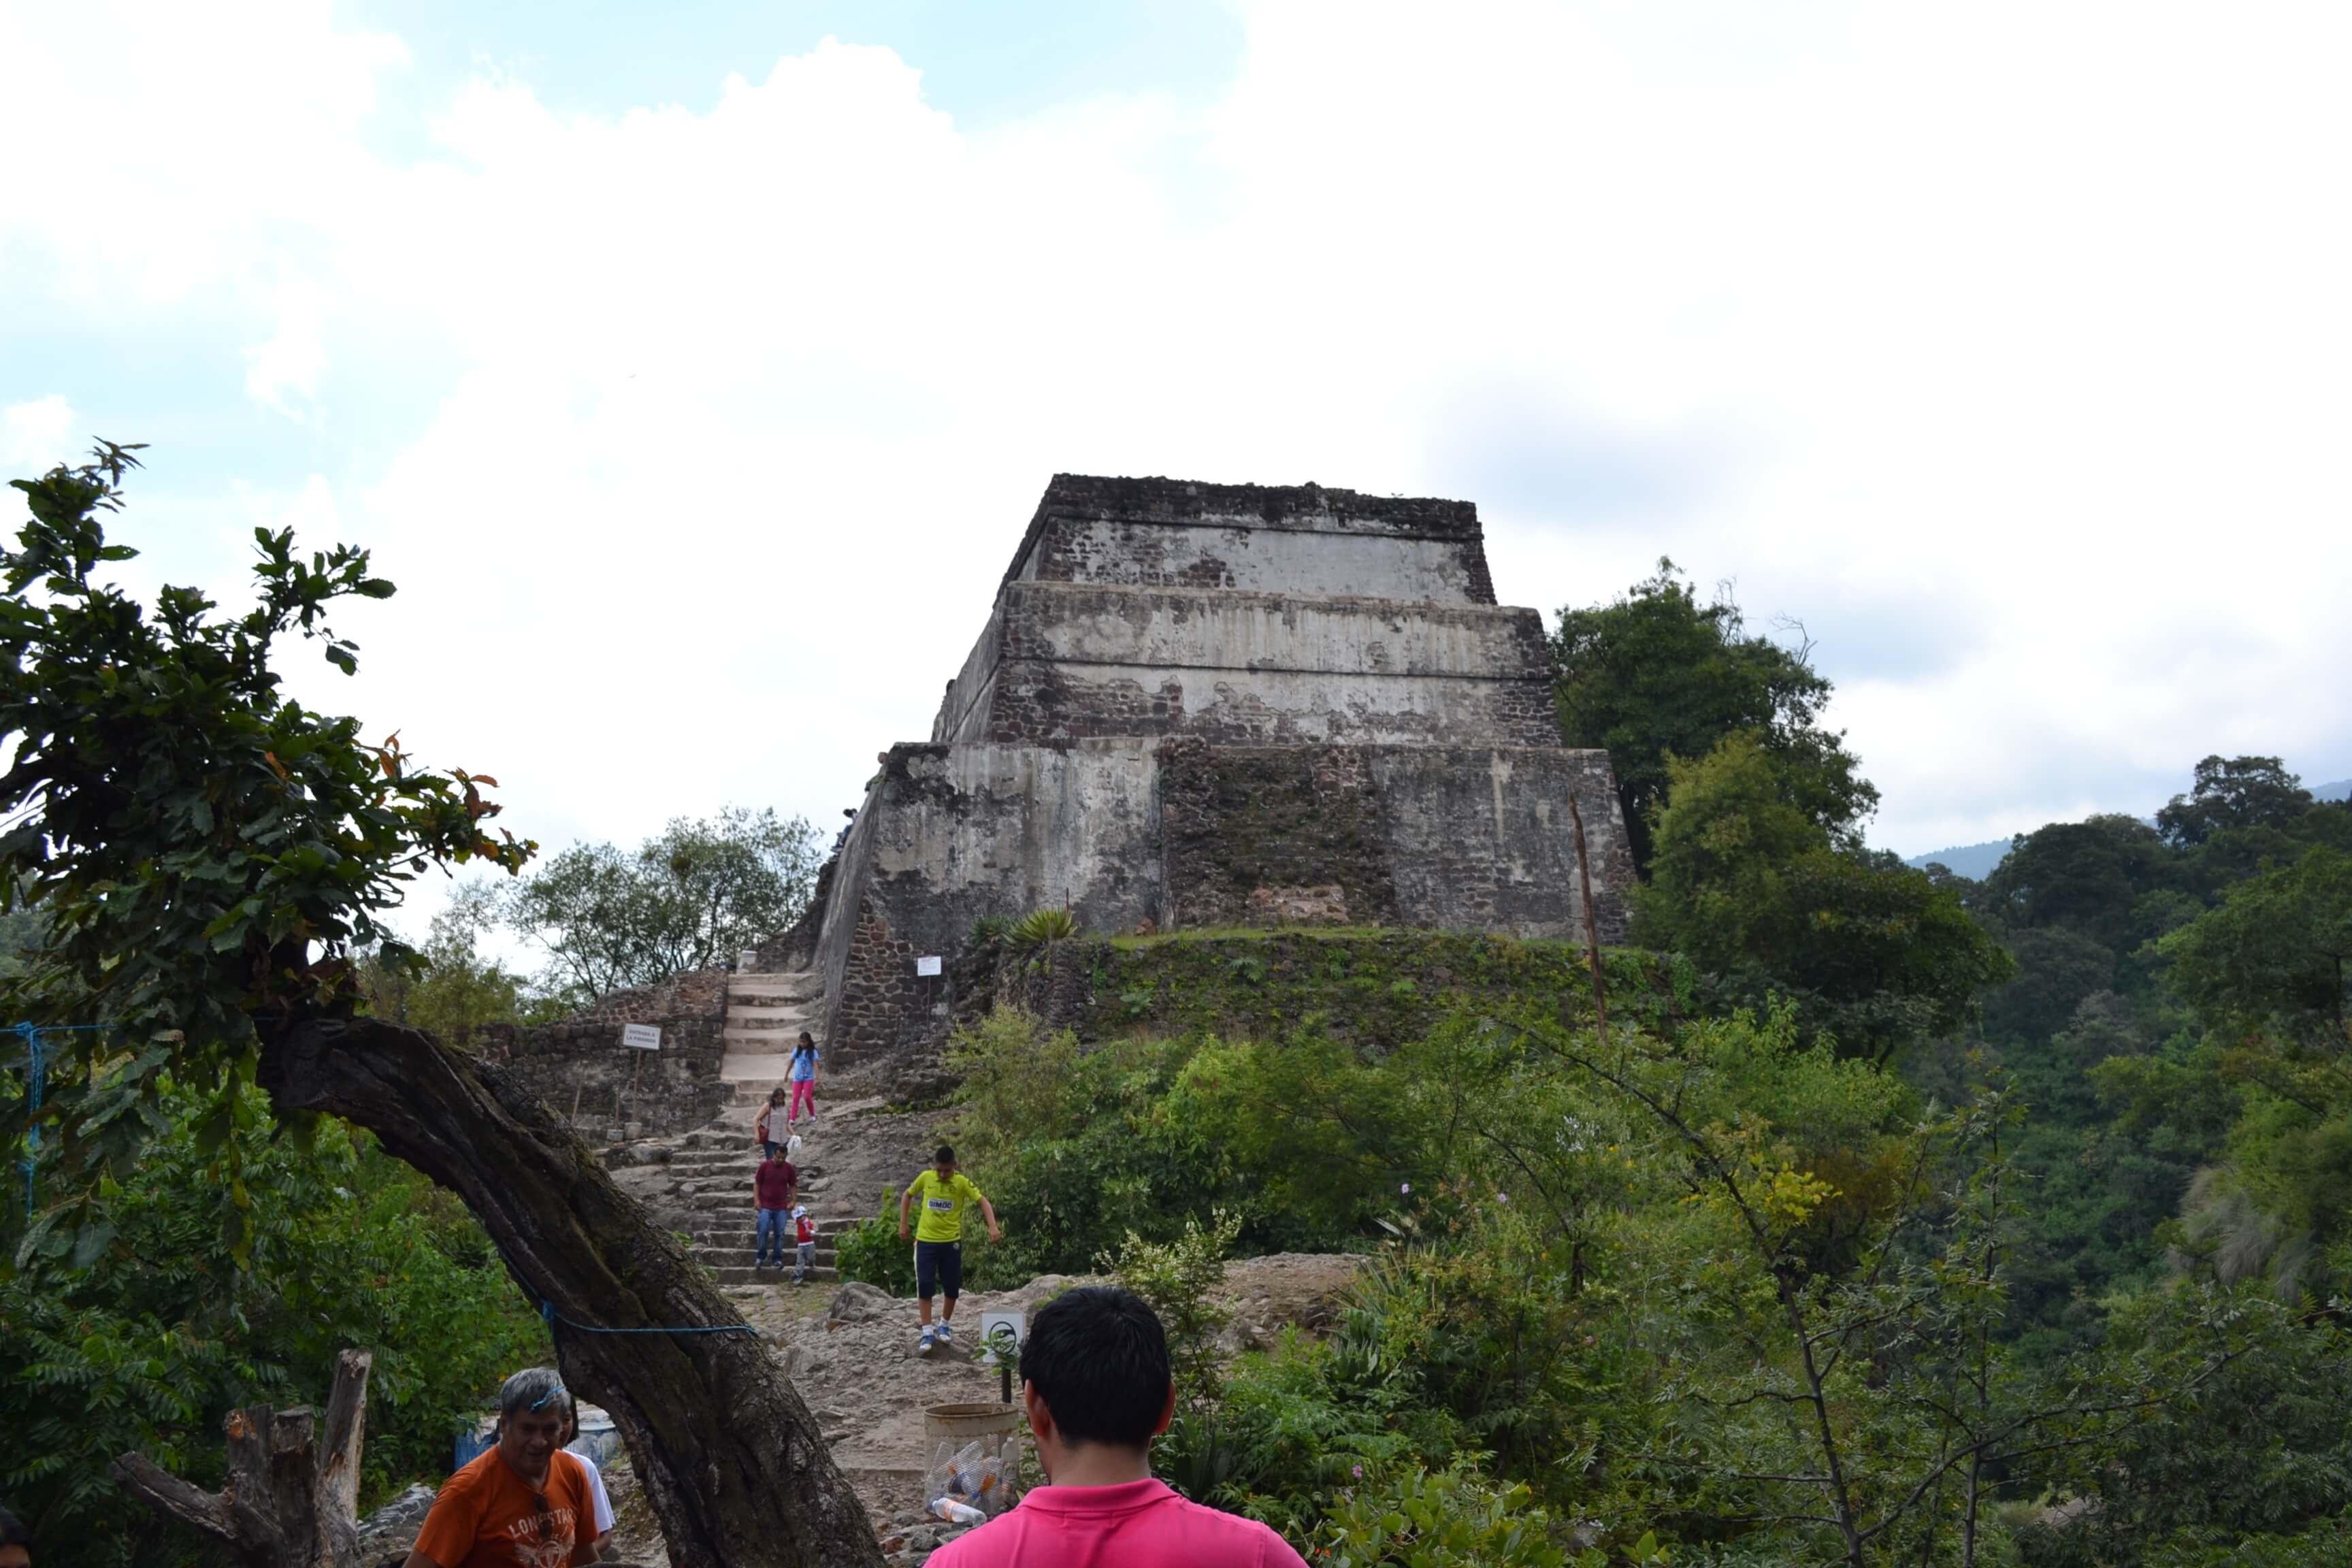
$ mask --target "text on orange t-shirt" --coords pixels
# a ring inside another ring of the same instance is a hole
[[[436,1496],[415,1546],[441,1568],[572,1568],[593,1559],[595,1531],[583,1468],[574,1457],[560,1450],[551,1456],[545,1488],[534,1489],[492,1447],[454,1473]]]

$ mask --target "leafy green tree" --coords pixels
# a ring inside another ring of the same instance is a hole
[[[2288,1046],[2335,1060],[2352,1049],[2347,1013],[2352,988],[2352,856],[2319,847],[2291,864],[2274,868],[2229,889],[2221,905],[2165,940],[2170,987],[2217,1027],[2244,1031],[2273,1031]]]
[[[263,1090],[297,1148],[317,1136],[320,1112],[365,1125],[391,1152],[459,1195],[496,1242],[511,1273],[552,1318],[558,1359],[571,1385],[614,1411],[681,1568],[726,1563],[878,1564],[877,1539],[809,1414],[707,1276],[626,1197],[566,1126],[513,1078],[424,1034],[364,1014],[359,957],[414,962],[383,923],[405,881],[440,863],[523,864],[531,847],[487,829],[486,778],[415,770],[393,742],[365,745],[357,721],[313,713],[286,697],[272,662],[281,638],[300,633],[347,672],[356,655],[323,621],[336,600],[392,595],[354,546],[297,557],[289,533],[257,530],[257,606],[227,619],[197,590],[166,585],[149,608],[100,577],[136,552],[106,538],[131,449],[107,445],[91,464],[16,483],[28,503],[15,549],[0,551],[0,733],[9,744],[0,784],[0,903],[37,902],[49,922],[37,960],[0,991],[14,1016],[55,1029],[43,1066],[0,1082],[0,1148],[35,1160],[46,1207],[21,1234],[10,1267],[92,1268],[123,1239],[106,1201],[152,1138],[171,1129],[166,1090],[198,1096],[194,1148],[215,1164],[229,1258],[244,1267],[257,1244],[250,1173],[271,1141],[247,1113],[248,1085]]]
[[[14,1018],[84,1029],[61,1040],[37,1106],[28,1089],[0,1105],[0,1144],[16,1145],[48,1130],[42,1173],[69,1202],[45,1215],[25,1244],[89,1262],[111,1241],[102,1226],[79,1224],[101,1172],[120,1177],[163,1121],[157,1108],[166,1079],[216,1098],[205,1128],[216,1147],[236,1130],[237,1085],[253,1082],[262,1037],[256,1018],[348,1011],[356,1004],[355,959],[369,950],[389,969],[413,967],[416,956],[383,922],[406,881],[437,860],[520,867],[533,847],[484,826],[499,809],[480,794],[494,780],[415,769],[394,739],[366,745],[356,720],[315,714],[285,696],[271,656],[289,634],[314,640],[337,668],[355,669],[355,647],[325,624],[335,600],[391,597],[394,584],[369,575],[369,552],[347,545],[301,559],[288,531],[256,530],[257,605],[232,618],[194,588],[163,587],[152,613],[99,575],[137,552],[106,541],[101,514],[120,509],[119,489],[136,448],[106,444],[89,466],[12,482],[29,508],[16,548],[0,552],[0,732],[16,742],[0,803],[12,829],[0,838],[0,900],[43,910],[48,932],[39,961],[0,990]]]
[[[499,891],[488,882],[461,883],[429,925],[427,940],[418,951],[422,969],[385,965],[371,955],[361,972],[370,1011],[379,1017],[425,1030],[452,1044],[466,1045],[484,1025],[523,1022],[526,1006],[523,979],[480,952],[480,942],[496,927]]]
[[[2007,927],[2065,926],[2090,937],[2122,959],[2176,922],[2181,907],[2161,896],[2178,891],[2182,880],[2180,867],[2155,829],[2126,815],[2104,815],[2070,824],[2053,824],[2020,837],[1985,884],[1989,910]]]
[[[626,853],[608,843],[575,846],[554,856],[509,890],[505,917],[551,956],[551,989],[579,1005],[618,988],[656,984],[685,971],[710,967],[791,925],[807,907],[822,859],[816,835],[804,819],[730,807],[708,819],[674,818],[660,836]]]
[[[338,1351],[355,1344],[373,1350],[362,1506],[414,1480],[437,1483],[447,1469],[450,1436],[512,1369],[548,1359],[547,1328],[515,1289],[480,1228],[455,1200],[338,1122],[325,1122],[310,1151],[268,1136],[271,1118],[258,1091],[242,1089],[236,1110],[258,1136],[242,1178],[243,1205],[198,1136],[208,1106],[204,1098],[167,1089],[163,1108],[169,1127],[121,1184],[103,1183],[95,1207],[116,1240],[84,1264],[37,1257],[0,1276],[0,1385],[8,1388],[8,1420],[0,1421],[0,1489],[40,1537],[43,1561],[77,1567],[184,1554],[126,1503],[108,1472],[116,1455],[140,1450],[208,1485],[220,1479],[220,1421],[242,1404],[310,1404],[329,1380]],[[247,1267],[231,1265],[220,1243],[227,1224],[252,1232]]]
[[[1844,846],[1791,798],[1786,761],[1752,731],[1727,735],[1705,758],[1670,763],[1671,795],[1656,819],[1651,884],[1637,894],[1637,934],[1647,943],[1677,951],[1727,984],[1733,995],[1755,1004],[1775,991],[1797,998],[1810,1027],[1835,1035],[1848,1050],[1883,1059],[1906,1041],[1950,1032],[1965,1020],[1974,995],[2009,977],[2008,955],[1962,905],[1958,892],[1888,855]]]
[[[1686,576],[1663,558],[1657,572],[1611,604],[1563,609],[1550,644],[1560,727],[1565,743],[1609,751],[1637,871],[1648,870],[1654,819],[1669,791],[1671,759],[1705,757],[1728,733],[1751,731],[1780,763],[1792,805],[1844,844],[1859,842],[1855,826],[1874,810],[1879,798],[1837,733],[1819,726],[1832,684],[1811,667],[1805,647],[1791,649],[1747,630],[1740,608],[1727,596],[1701,605]]]
[[[2254,826],[2285,827],[2314,806],[2315,798],[2276,756],[2208,756],[2196,764],[2191,791],[2176,796],[2157,814],[2157,827],[2168,841],[2181,847],[2204,844],[2220,831]]]
[[[2168,981],[2207,1027],[2202,1060],[2240,1090],[2243,1110],[2230,1131],[2224,1163],[2200,1176],[2183,1215],[2185,1251],[2225,1281],[2261,1272],[2288,1293],[2322,1273],[2341,1277],[2347,1264],[2335,1250],[2352,1241],[2352,1020],[2347,1018],[2347,984],[2352,982],[2352,858],[2323,847],[2231,888],[2222,904],[2162,942]]]

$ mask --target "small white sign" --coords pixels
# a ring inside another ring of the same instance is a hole
[[[982,1364],[991,1366],[999,1364],[993,1350],[1001,1336],[1009,1336],[1015,1349],[1025,1342],[1025,1315],[1019,1311],[984,1311],[981,1318]]]
[[[918,956],[916,960],[917,968],[916,972],[919,977],[930,977],[941,975],[942,970],[942,958],[938,955]]]
[[[625,1047],[649,1050],[659,1050],[662,1031],[658,1026],[640,1024],[624,1025],[621,1043]]]

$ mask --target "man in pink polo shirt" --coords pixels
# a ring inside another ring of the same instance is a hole
[[[1090,1287],[1066,1291],[1039,1311],[1021,1353],[1024,1404],[1047,1484],[1030,1491],[1013,1510],[942,1548],[929,1558],[930,1568],[1306,1568],[1302,1558],[1270,1527],[1189,1502],[1150,1475],[1149,1445],[1171,1421],[1175,1397],[1163,1328],[1145,1301],[1122,1289]]]

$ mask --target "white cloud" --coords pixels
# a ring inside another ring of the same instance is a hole
[[[46,471],[74,456],[71,448],[76,415],[65,395],[53,394],[36,400],[11,405],[0,410],[0,467],[5,467],[10,477]]]
[[[342,431],[352,455],[314,482],[404,594],[350,617],[367,651],[357,684],[306,676],[304,692],[507,782],[518,827],[628,837],[731,798],[835,817],[884,742],[921,736],[1046,476],[1058,469],[1337,484],[1482,500],[1504,597],[1546,607],[1610,596],[1669,552],[1704,581],[1733,577],[1754,621],[1795,614],[1841,664],[1841,721],[1888,795],[1877,836],[1907,850],[1988,836],[2090,805],[2150,805],[2206,750],[2253,747],[2352,773],[2352,721],[2308,697],[2312,674],[2352,657],[2346,476],[2332,451],[2352,409],[2347,217],[2332,191],[2352,109],[2333,82],[2349,20],[2339,10],[1996,5],[1948,13],[1838,6],[1250,4],[1245,58],[1214,101],[1104,96],[975,135],[924,100],[918,55],[829,44],[726,87],[709,113],[560,114],[513,77],[434,85],[433,158],[387,162],[367,138],[401,44],[337,32],[326,5],[287,3],[205,26],[56,10],[0,24],[33,104],[96,28],[118,40],[87,154],[37,172],[49,199],[12,201],[13,226],[97,177],[124,183],[121,223],[20,230],[43,296],[69,309],[116,290],[209,314],[251,355],[252,395]],[[418,424],[368,394],[391,383],[430,389]]]
[[[299,411],[289,402],[289,394],[308,401],[316,392],[318,381],[327,363],[322,337],[325,302],[318,289],[298,279],[281,286],[276,331],[266,342],[247,349],[246,389],[252,398],[283,414],[299,418]]]

